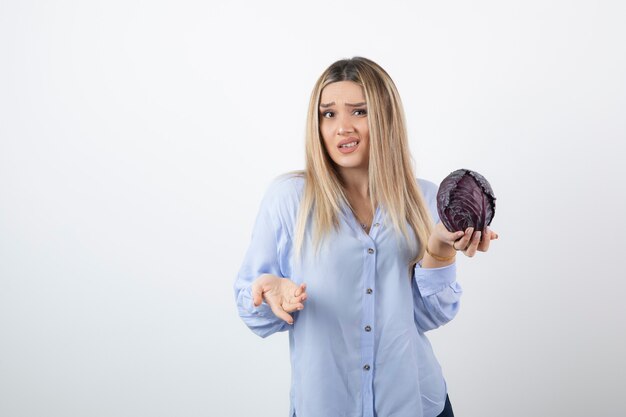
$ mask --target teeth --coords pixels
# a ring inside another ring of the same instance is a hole
[[[353,147],[356,146],[357,142],[356,141],[346,144],[340,146],[340,147],[345,148]]]

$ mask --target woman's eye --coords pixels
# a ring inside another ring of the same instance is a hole
[[[333,113],[332,111],[327,111],[322,113],[322,116],[326,118],[328,117],[332,117]],[[331,116],[328,116],[329,115]]]
[[[361,113],[356,115],[365,115],[367,114],[367,110],[363,109],[358,109],[354,110],[354,113],[359,113],[359,112]]]

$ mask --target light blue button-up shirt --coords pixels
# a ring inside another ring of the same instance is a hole
[[[381,205],[377,207],[369,234],[364,231],[348,207],[344,205],[340,220],[340,230],[331,232],[316,256],[305,249],[312,248],[310,222],[307,227],[304,257],[300,265],[291,259],[298,208],[305,180],[296,176],[279,176],[272,181],[263,198],[256,219],[250,244],[234,284],[234,291],[239,314],[247,326],[259,336],[266,337],[276,332],[289,331],[290,357],[292,374],[289,417],[434,417],[443,411],[447,390],[442,371],[425,333],[450,321],[457,313],[462,289],[456,280],[456,263],[438,268],[422,268],[420,263],[416,265],[413,276],[409,277],[408,266],[411,256],[409,245],[402,237],[398,238]],[[251,296],[251,283],[264,272],[288,278],[298,284],[307,282],[307,299],[302,310],[293,312],[294,324],[290,325],[275,316],[265,301],[255,308]],[[439,221],[436,206],[437,184],[417,178],[435,223]],[[410,228],[411,239],[416,238]]]

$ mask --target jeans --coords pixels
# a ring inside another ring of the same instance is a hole
[[[450,401],[448,395],[446,395],[446,400],[445,405],[443,411],[436,417],[454,417],[454,415]]]

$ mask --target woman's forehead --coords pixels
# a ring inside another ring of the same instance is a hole
[[[357,101],[365,101],[365,97],[363,87],[358,83],[351,81],[338,81],[326,85],[322,90],[320,99],[321,103],[328,103],[331,101],[340,101],[339,105],[344,102],[353,103]]]

